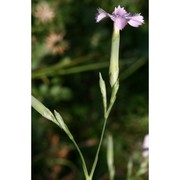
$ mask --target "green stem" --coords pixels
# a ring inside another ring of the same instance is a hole
[[[96,63],[85,65],[77,66],[72,68],[64,69],[63,69],[56,74],[62,75],[65,75],[77,73],[88,71],[99,69],[104,68],[108,66],[108,62],[99,62],[101,63]]]
[[[112,91],[110,100],[110,104],[106,112],[105,117],[108,118],[111,110],[114,104],[116,99],[116,95],[119,88],[119,84],[118,79],[115,85],[114,84]]]
[[[99,55],[97,54],[91,54],[93,55],[89,54],[91,55],[82,56],[77,58],[71,59],[72,58],[67,58],[61,59],[59,63],[46,67],[40,69],[34,70],[32,72],[32,78],[39,78],[43,76],[51,76],[57,73],[61,69],[69,68],[75,66],[75,65],[84,64],[84,63],[92,60],[93,59],[95,59],[99,57]]]
[[[121,81],[125,79],[131,75],[144,65],[148,62],[147,61],[144,57],[142,58],[141,58],[137,60],[130,66],[123,71],[122,72],[120,77],[120,81]]]
[[[111,96],[110,100],[110,104],[107,110],[106,109],[104,105],[104,121],[103,128],[101,134],[100,140],[97,151],[95,157],[94,161],[90,174],[90,178],[92,179],[94,173],[98,160],[98,158],[103,139],[106,126],[108,117],[109,117],[110,112],[114,103],[116,99],[116,95],[119,87],[119,82],[118,78],[119,74],[119,49],[120,37],[120,33],[119,28],[118,30],[114,24],[114,28],[112,38],[111,54],[110,61],[109,73],[110,79],[110,84],[112,88]],[[104,94],[103,99],[107,97]],[[101,86],[100,88],[102,88]]]
[[[90,179],[89,178],[89,174],[88,173],[86,164],[83,156],[80,149],[79,148],[75,140],[73,139],[75,138],[71,138],[71,140],[74,144],[80,156],[82,163],[82,165],[84,173],[86,180],[92,180]]]
[[[110,102],[110,104],[107,111],[106,112],[104,116],[104,122],[102,131],[99,144],[98,147],[94,161],[90,174],[90,178],[92,179],[94,173],[98,160],[98,158],[99,154],[103,139],[104,135],[107,122],[110,112],[114,103],[116,99],[116,95],[119,85],[118,87],[118,83],[117,86],[113,86],[111,97]]]
[[[107,118],[105,118],[104,121],[103,127],[100,140],[98,148],[96,154],[93,165],[91,170],[90,177],[92,179],[94,173],[97,163],[99,154],[103,139],[106,125],[107,123]]]
[[[90,71],[103,68],[108,67],[108,62],[99,62],[101,63],[96,63],[84,65],[72,67],[64,68],[65,67],[59,68],[57,71],[56,68],[52,67],[46,68],[43,69],[38,71],[34,71],[32,74],[32,78],[34,79],[36,78],[40,78],[44,76],[48,76],[50,77],[56,75],[67,75],[71,74],[84,72],[86,71]]]

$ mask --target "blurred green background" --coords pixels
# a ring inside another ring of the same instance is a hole
[[[102,127],[103,119],[103,108],[100,90],[99,89],[99,72],[101,72],[103,77],[106,82],[109,96],[110,88],[108,74],[108,70],[111,44],[111,40],[113,25],[111,19],[106,19],[99,23],[94,22],[98,6],[111,13],[116,6],[120,5],[125,8],[128,12],[135,13],[141,13],[144,17],[146,23],[138,28],[134,28],[128,25],[121,31],[120,54],[120,86],[116,102],[110,115],[105,133],[111,133],[114,139],[115,173],[115,179],[125,180],[127,177],[127,164],[131,158],[133,162],[132,175],[135,180],[148,179],[148,172],[136,178],[135,175],[144,159],[142,156],[142,145],[144,137],[148,132],[148,1],[140,0],[83,0],[79,1],[75,0],[32,0],[32,95],[42,102],[45,106],[52,110],[56,109],[63,117],[83,152],[89,168],[90,169],[94,158]],[[32,179],[37,180],[59,180],[84,179],[80,158],[76,150],[64,132],[56,125],[42,117],[33,109],[32,112]],[[106,141],[104,141],[95,173],[94,179],[104,180],[108,179],[108,169],[106,161]]]

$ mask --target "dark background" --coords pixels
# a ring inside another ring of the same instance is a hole
[[[113,24],[110,19],[106,19],[99,23],[95,23],[95,16],[97,12],[97,8],[100,7],[110,13],[119,5],[132,13],[141,13],[144,17],[146,23],[138,28],[134,28],[128,25],[121,31],[120,54],[120,87],[118,92],[117,99],[109,118],[106,130],[106,134],[111,133],[114,140],[114,149],[115,179],[125,180],[127,176],[127,164],[131,158],[133,161],[133,169],[132,174],[134,177],[143,160],[142,153],[142,145],[144,137],[148,132],[148,1],[140,0],[128,0],[124,1],[112,0],[83,0],[79,1],[75,0],[56,0],[38,1],[32,0],[32,94],[51,110],[55,110],[59,112],[68,126],[82,150],[89,168],[91,167],[95,154],[100,136],[103,120],[103,108],[100,90],[99,89],[99,72],[101,72],[107,85],[108,95],[110,90],[108,71]],[[75,148],[65,133],[56,125],[40,116],[36,111],[32,110],[32,179],[36,180],[73,179],[84,179],[80,158]],[[95,173],[94,179],[108,179],[108,169],[106,161],[106,142],[104,141]],[[41,17],[42,15],[37,16],[37,11],[42,11],[43,8],[38,8],[45,2],[54,14],[54,18],[44,21]],[[136,180],[148,179],[147,172],[139,177],[135,177]]]

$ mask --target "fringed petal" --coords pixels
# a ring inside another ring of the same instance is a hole
[[[115,9],[113,13],[111,14],[115,14],[113,15],[117,16],[120,15],[118,16],[123,16],[127,14],[127,12],[124,8],[123,6],[122,9],[119,5],[116,9],[116,6]]]
[[[126,18],[129,19],[128,24],[134,27],[137,27],[143,24],[144,22],[143,16],[142,16],[139,14],[134,14],[136,15],[132,15]]]
[[[96,19],[96,22],[99,22],[103,19],[109,15],[102,9],[100,8],[96,9],[98,10],[98,12],[95,19]]]
[[[124,18],[120,17],[116,18],[115,17],[114,23],[116,27],[120,30],[122,30],[126,25],[128,21]]]

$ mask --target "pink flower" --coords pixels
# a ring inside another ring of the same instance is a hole
[[[122,9],[119,5],[116,9],[116,6],[115,9],[112,14],[110,14],[104,11],[104,10],[100,8],[99,7],[98,12],[96,16],[96,22],[100,22],[103,19],[107,17],[110,17],[112,21],[113,21],[115,26],[117,29],[121,30],[128,24],[134,27],[137,27],[143,24],[144,22],[143,16],[140,15],[140,13],[132,15],[133,14],[127,13],[127,11],[122,7]]]

